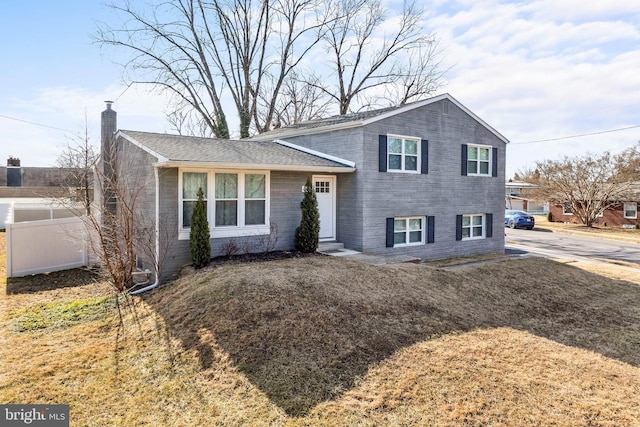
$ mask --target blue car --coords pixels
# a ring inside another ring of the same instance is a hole
[[[535,225],[535,221],[534,217],[523,211],[513,210],[505,210],[505,225],[513,229],[516,228],[525,228],[529,230],[533,229]]]

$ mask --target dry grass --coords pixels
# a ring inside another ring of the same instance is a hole
[[[80,318],[20,332],[8,328],[27,313],[40,312],[49,304],[90,306],[105,285],[96,283],[39,292],[13,293],[0,297],[7,308],[0,318],[0,360],[0,402],[70,403],[72,426],[124,425],[183,426],[218,425],[363,426],[396,425],[640,425],[640,281],[630,268],[624,281],[543,259],[514,260],[446,272],[431,265],[406,264],[376,267],[331,257],[315,257],[257,263],[221,265],[196,272],[137,300],[138,325],[129,316],[127,335],[115,351],[115,314],[80,313]]]

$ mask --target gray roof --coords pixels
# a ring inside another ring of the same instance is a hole
[[[445,93],[434,97],[402,105],[355,113],[334,116],[322,119],[307,121],[289,125],[257,135],[252,139],[261,140],[280,138],[292,135],[311,134],[323,132],[330,130],[350,127],[363,126],[370,123],[446,99],[450,101],[468,114],[504,142],[508,144],[508,140],[502,135],[467,108],[449,94]]]
[[[245,167],[284,170],[322,170],[338,172],[342,171],[349,172],[354,170],[353,164],[348,161],[302,148],[271,141],[259,141],[246,139],[238,140],[228,140],[135,131],[121,130],[118,134],[158,158],[158,165],[170,167],[180,166],[185,167],[191,166],[224,167]]]

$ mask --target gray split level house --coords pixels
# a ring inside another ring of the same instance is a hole
[[[506,138],[447,93],[429,99],[397,107],[333,117],[287,126],[244,140],[225,140],[123,130],[117,130],[116,115],[109,102],[102,116],[102,143],[117,153],[120,172],[130,180],[143,180],[145,184],[137,206],[156,226],[156,251],[163,262],[159,282],[169,280],[186,264],[190,263],[189,240],[190,215],[196,199],[197,188],[202,187],[206,198],[213,257],[223,254],[231,241],[242,250],[260,252],[265,238],[277,234],[276,250],[294,249],[294,232],[301,219],[300,204],[306,179],[311,177],[317,196],[321,221],[320,240],[344,243],[345,248],[373,255],[405,255],[425,260],[504,251],[504,195]],[[141,255],[141,267],[152,269],[151,264]]]

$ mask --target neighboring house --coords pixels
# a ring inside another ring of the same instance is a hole
[[[532,191],[536,186],[533,184],[521,181],[514,181],[510,179],[505,183],[505,208],[512,210],[520,210],[530,212],[542,213],[548,211],[548,203],[539,201],[531,198]]]
[[[346,248],[377,255],[403,255],[431,259],[504,251],[504,195],[506,138],[447,94],[403,106],[328,118],[285,127],[245,140],[223,140],[121,130],[116,132],[116,114],[108,103],[103,115],[103,145],[115,144],[119,164],[128,163],[120,172],[137,182],[145,182],[141,206],[147,216],[156,219],[157,251],[167,248],[168,253],[160,256],[164,260],[161,281],[169,279],[185,264],[189,263],[189,232],[190,216],[199,186],[204,189],[211,233],[212,257],[223,255],[231,240],[239,248],[259,252],[261,242],[277,228],[276,250],[294,249],[294,231],[301,219],[300,204],[306,179],[311,177],[317,195],[321,221],[320,240],[342,242]]]
[[[56,199],[73,197],[76,193],[77,189],[70,185],[70,179],[74,174],[74,169],[51,167],[22,167],[20,159],[9,157],[7,161],[7,166],[0,166],[0,230],[5,229],[5,221],[9,219],[13,222],[21,222],[74,216],[75,212],[68,209],[69,204],[56,203]],[[7,217],[11,214],[11,218]]]
[[[599,215],[596,219],[596,225],[629,228],[636,228],[640,226],[640,219],[638,215],[638,206],[640,203],[640,187],[630,191],[627,200],[621,200],[612,204]],[[576,223],[581,222],[573,214],[571,208],[570,203],[551,203],[549,208],[553,221]]]

